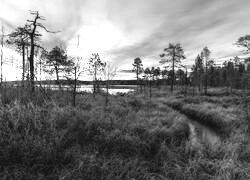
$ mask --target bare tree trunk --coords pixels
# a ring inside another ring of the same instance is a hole
[[[77,81],[77,73],[76,75],[77,71],[76,73],[77,70],[75,66],[74,71],[74,84],[73,97],[73,105],[75,108],[76,104],[76,95]]]
[[[29,76],[30,78],[29,73],[30,75],[30,67],[29,69],[30,65],[29,56],[29,51],[28,46],[26,50],[27,50],[27,54],[26,52],[27,56],[27,72],[28,70],[27,75],[27,79],[28,83],[30,80]]]
[[[195,94],[195,84],[193,84],[193,97]]]
[[[60,90],[61,90],[61,85],[59,75],[59,71],[57,65],[55,66],[56,76],[56,80]]]
[[[199,93],[200,95],[201,93],[202,84],[201,86],[202,83],[201,74],[200,72],[199,75],[198,79],[199,79],[198,83],[199,87],[198,85]]]
[[[150,89],[149,94],[150,92],[150,100],[151,102],[152,94],[152,80],[149,80],[149,85]]]
[[[96,87],[97,75],[97,69],[96,64],[95,62],[94,69],[94,75],[93,88],[93,98],[95,98],[96,91]]]
[[[233,86],[232,88],[233,85],[232,84],[232,79],[231,77],[230,84],[230,92],[232,95],[233,90]]]
[[[137,94],[139,91],[139,68],[137,66],[136,72],[137,86]]]
[[[206,96],[207,94],[207,58],[204,59],[206,59],[205,62],[205,79],[204,92]]]
[[[174,85],[175,73],[175,54],[174,53],[173,58],[172,62],[173,60],[172,65],[172,74],[171,87],[171,92],[173,92]]]
[[[188,85],[188,78],[187,71],[187,67],[186,67],[185,80],[185,95],[187,95]]]
[[[140,93],[144,92],[143,91],[143,83],[141,78],[139,82],[140,86],[139,84],[140,88]]]
[[[2,69],[3,65],[3,53],[4,39],[4,28],[2,25],[2,30],[1,45],[1,63],[0,61],[1,67],[1,78],[0,76],[1,80],[1,84],[2,86],[3,78],[3,72],[2,74],[3,68]]]
[[[22,66],[23,70],[22,75],[22,86],[24,87],[25,73],[25,45],[23,41],[22,50]]]
[[[30,75],[31,89],[33,93],[35,90],[34,74],[34,47],[35,49],[34,40],[34,36],[32,33],[30,37],[31,39],[31,48],[29,62],[30,60]]]
[[[39,67],[40,71],[40,84],[41,82],[42,77],[41,79],[42,71],[42,62],[40,57],[40,63],[39,61],[40,69]]]
[[[105,103],[106,107],[108,106],[109,98],[109,80],[106,80],[106,99]]]

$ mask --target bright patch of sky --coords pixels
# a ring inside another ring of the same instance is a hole
[[[86,62],[91,55],[98,52],[103,60],[112,62],[118,67],[118,73],[115,79],[126,79],[135,78],[134,74],[119,72],[122,70],[131,70],[133,61],[137,57],[141,57],[144,67],[159,65],[159,55],[162,51],[170,42],[175,43],[181,43],[184,49],[187,59],[182,63],[190,66],[194,63],[194,59],[204,46],[208,46],[212,52],[212,58],[216,59],[218,64],[237,55],[242,55],[241,49],[234,45],[235,42],[239,37],[250,33],[250,22],[248,18],[250,14],[250,0],[146,0],[74,0],[70,1],[66,0],[0,0],[0,21],[5,26],[6,34],[12,31],[15,27],[24,25],[26,20],[32,18],[29,14],[28,10],[38,10],[47,20],[43,22],[50,30],[60,30],[60,33],[49,35],[43,32],[42,45],[50,49],[57,45],[67,48],[67,54],[75,56],[81,56]],[[16,65],[5,65],[4,77],[10,80],[20,79],[20,70],[17,70]],[[20,64],[21,58],[12,51],[4,49],[4,56],[7,61],[11,56]]]

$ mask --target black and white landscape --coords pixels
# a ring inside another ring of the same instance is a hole
[[[90,0],[0,0],[0,179],[15,180],[51,179],[70,180],[196,180],[216,179],[221,180],[246,180],[250,178],[250,0]]]

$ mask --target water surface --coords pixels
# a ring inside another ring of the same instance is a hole
[[[109,94],[116,95],[118,93],[124,93],[133,92],[136,87],[137,86],[131,85],[112,85],[109,90]],[[77,92],[93,92],[93,86],[91,85],[81,85],[77,86]],[[50,84],[52,85],[43,85],[44,88],[46,88],[54,90],[59,90],[59,86],[54,84]],[[72,90],[72,87],[68,85],[62,85],[62,90]],[[101,90],[104,90],[102,91],[106,92],[106,88],[102,87]]]

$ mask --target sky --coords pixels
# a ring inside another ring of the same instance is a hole
[[[0,22],[5,28],[5,32],[8,33],[18,26],[24,25],[27,19],[31,19],[33,17],[29,14],[29,10],[38,10],[42,16],[46,17],[46,21],[43,22],[48,29],[61,32],[54,34],[48,34],[43,32],[42,44],[49,49],[57,45],[66,48],[69,55],[82,56],[87,62],[92,53],[99,53],[102,59],[110,62],[118,68],[116,79],[128,79],[135,78],[135,75],[127,72],[132,69],[133,60],[137,57],[141,57],[144,67],[159,66],[159,56],[168,45],[170,43],[181,43],[187,57],[182,64],[190,66],[194,63],[195,58],[206,45],[212,52],[211,56],[219,64],[223,61],[238,55],[242,55],[241,49],[234,44],[239,37],[250,33],[250,0],[138,0],[34,0],[0,0]],[[8,63],[5,68],[4,77],[11,79],[19,78],[20,71],[14,69],[10,67],[14,64]],[[9,60],[14,59],[20,59],[20,57],[11,58],[15,55],[10,49],[4,49],[4,58]]]

